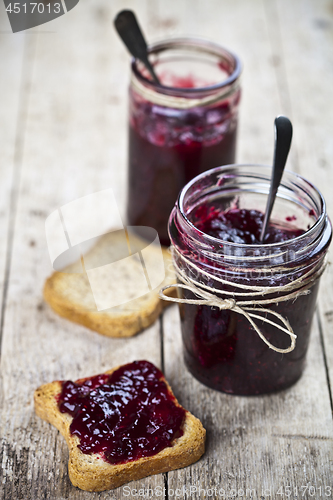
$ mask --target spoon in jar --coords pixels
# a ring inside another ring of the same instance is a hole
[[[259,240],[262,243],[264,239],[275,200],[278,188],[280,184],[290,148],[292,137],[292,125],[290,121],[287,117],[281,115],[276,117],[274,122],[275,130],[275,146],[271,180],[270,189],[267,202],[264,219]]]
[[[118,13],[114,21],[115,27],[120,37],[131,54],[135,58],[139,59],[146,67],[155,83],[160,84],[160,82],[148,58],[147,45],[135,15],[133,11],[129,10],[123,10]]]

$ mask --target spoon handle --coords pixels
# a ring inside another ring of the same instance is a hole
[[[148,58],[147,51],[147,45],[135,15],[133,11],[129,10],[123,10],[115,17],[114,23],[116,30],[131,54],[143,62],[149,71],[154,81],[159,84],[159,80]]]
[[[275,130],[275,146],[273,164],[272,175],[270,189],[266,207],[264,220],[260,236],[260,242],[263,242],[274,203],[278,188],[280,184],[290,148],[292,137],[292,125],[290,121],[287,117],[281,115],[276,117],[274,122]]]

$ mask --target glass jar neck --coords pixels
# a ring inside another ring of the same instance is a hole
[[[161,85],[156,83],[149,79],[146,69],[140,61],[136,59],[132,60],[131,86],[143,99],[161,106],[184,109],[200,106],[208,106],[227,98],[239,90],[240,84],[241,64],[237,56],[216,44],[205,40],[190,38],[178,38],[160,42],[149,47],[149,55],[157,73],[160,67],[163,74],[163,66],[168,67],[165,71],[169,71],[174,60],[174,67],[178,64],[182,57],[185,64],[187,57],[191,62],[192,71],[196,63],[204,65],[207,57],[207,67],[221,68],[221,73],[217,82],[203,86],[197,86],[192,81],[190,87],[186,87],[186,81],[180,77],[181,85],[177,86]],[[171,62],[165,63],[167,56]],[[180,50],[182,55],[176,56]],[[174,77],[177,81],[177,73]]]
[[[183,188],[170,219],[169,230],[171,241],[180,254],[190,254],[201,266],[217,265],[230,266],[234,269],[260,269],[269,268],[277,271],[311,265],[325,254],[331,239],[332,230],[330,222],[327,216],[325,202],[320,192],[311,184],[300,176],[286,170],[278,194],[279,201],[289,206],[289,210],[304,214],[303,224],[312,226],[301,235],[293,239],[273,244],[259,244],[255,245],[230,243],[213,237],[198,230],[190,219],[190,215],[196,207],[206,203],[210,203],[223,198],[229,200],[245,193],[244,203],[250,203],[247,198],[254,200],[260,206],[252,207],[263,211],[269,190],[271,173],[271,168],[266,166],[250,165],[232,165],[213,169],[197,177]]]

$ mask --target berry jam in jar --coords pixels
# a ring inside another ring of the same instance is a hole
[[[179,303],[185,363],[191,374],[204,384],[219,391],[241,395],[264,394],[287,388],[297,381],[303,372],[318,289],[320,276],[324,269],[324,260],[331,240],[332,230],[323,198],[315,187],[299,175],[286,171],[280,186],[264,242],[260,243],[259,238],[270,183],[271,167],[255,165],[232,165],[213,169],[198,176],[184,187],[170,216],[169,231],[173,249],[173,260],[178,278],[180,297],[185,302]]]
[[[194,177],[208,169],[234,162],[235,157],[238,111],[240,96],[239,80],[241,68],[238,58],[218,45],[207,41],[192,39],[176,39],[155,44],[149,49],[150,57],[162,85],[152,82],[143,65],[137,60],[132,61],[132,77],[129,94],[129,180],[127,213],[129,226],[150,226],[157,230],[162,244],[169,245],[167,226],[169,215],[182,187]]]

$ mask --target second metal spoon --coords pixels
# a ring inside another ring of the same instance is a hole
[[[274,122],[275,130],[275,146],[271,181],[269,194],[266,207],[264,220],[260,236],[260,242],[263,242],[275,200],[278,188],[280,184],[290,148],[292,137],[292,125],[290,121],[287,117],[281,115],[276,117]]]
[[[124,10],[119,12],[114,21],[114,23],[116,30],[131,54],[136,58],[142,61],[150,73],[154,81],[159,84],[159,80],[148,58],[148,54],[147,45],[140,27],[133,11],[129,10]]]

